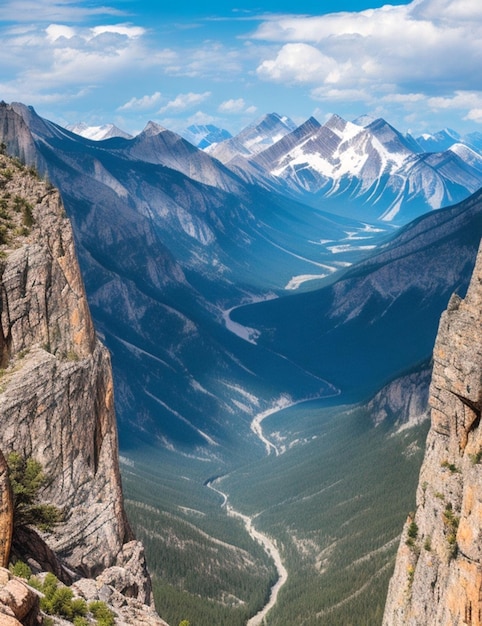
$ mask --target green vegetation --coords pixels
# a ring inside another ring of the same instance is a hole
[[[32,576],[32,572],[30,567],[24,561],[18,560],[14,564],[10,563],[9,568],[10,572],[15,576],[27,579],[28,580]]]
[[[93,601],[88,604],[83,598],[75,597],[71,588],[62,584],[53,573],[47,573],[43,579],[33,576],[30,567],[22,561],[18,561],[8,569],[15,575],[26,579],[29,585],[40,591],[43,595],[40,600],[40,608],[45,614],[60,617],[71,622],[76,626],[115,626],[115,615],[103,601]],[[49,618],[43,618],[43,626],[53,623]]]
[[[113,613],[104,602],[98,601],[94,601],[88,604],[88,608],[90,612],[96,620],[97,626],[114,626],[115,622],[114,614]]]
[[[478,464],[481,462],[482,458],[482,449],[477,452],[478,453],[472,454],[471,453],[470,458],[473,465]]]
[[[443,519],[448,547],[449,558],[451,559],[456,557],[458,549],[456,537],[460,519],[460,517],[454,515],[452,504],[448,502],[443,513]]]
[[[452,473],[459,473],[460,470],[452,463],[450,463],[446,460],[445,460],[441,463],[441,467],[443,468],[450,469],[448,470]]]
[[[61,521],[62,515],[58,507],[51,504],[39,502],[41,491],[48,481],[40,463],[31,457],[26,459],[17,452],[13,451],[8,455],[7,460],[10,482],[12,487],[14,508],[14,532],[16,527],[29,525],[37,527],[44,531],[48,531]]]
[[[266,626],[285,626],[289,624],[344,626],[375,626],[381,623],[387,588],[406,511],[412,509],[428,423],[396,435],[385,425],[374,428],[363,410],[322,409],[314,403],[305,407],[293,407],[267,419],[262,425],[267,433],[271,427],[287,435],[287,452],[247,463],[221,480],[218,488],[229,493],[232,506],[243,513],[256,516],[255,526],[276,540],[290,577],[279,595],[277,604],[266,618]],[[145,543],[148,562],[153,578],[156,606],[161,616],[169,623],[177,624],[184,619],[197,626],[217,624],[242,625],[268,597],[270,581],[275,580],[275,571],[267,567],[263,550],[251,541],[238,521],[226,516],[219,496],[202,486],[207,478],[227,473],[225,468],[183,457],[182,462],[174,455],[145,449],[129,454],[129,462],[122,466],[128,514],[137,536]],[[236,552],[219,544],[219,540],[247,550],[250,555],[261,553],[245,571],[237,565]],[[412,455],[404,454],[407,449],[417,451]],[[289,440],[299,442],[290,448]]]
[[[418,533],[418,526],[415,521],[412,521],[409,526],[407,531],[407,535],[408,537],[406,541],[406,545],[408,545],[411,549],[415,548],[415,540],[417,539]]]
[[[15,169],[26,169],[17,160],[2,156],[0,159],[0,245],[11,244],[16,237],[28,235],[35,221],[33,210],[33,206],[24,196],[11,192],[17,189],[14,177],[15,173]],[[27,171],[29,176],[39,180],[39,178],[35,168],[31,168]]]

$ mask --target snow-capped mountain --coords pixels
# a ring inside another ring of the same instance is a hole
[[[83,122],[80,123],[66,126],[66,129],[85,138],[97,141],[99,141],[110,138],[115,137],[131,138],[133,136],[112,124],[107,124],[99,126],[89,126]]]
[[[450,150],[438,153],[423,153],[412,138],[404,136],[383,119],[371,121],[365,126],[346,121],[334,114],[323,126],[313,117],[264,150],[250,156],[244,146],[236,158],[231,152],[225,163],[241,176],[244,169],[252,177],[258,175],[260,180],[278,181],[280,190],[294,195],[313,205],[347,215],[358,215],[403,223],[429,210],[442,207],[464,199],[482,185],[482,173],[475,151]],[[230,144],[230,150],[235,149],[234,138]]]
[[[238,156],[248,157],[259,153],[278,141],[287,134],[295,130],[296,126],[292,120],[285,116],[281,116],[276,113],[271,113],[263,117],[247,127],[234,137],[206,150],[213,156],[222,162],[227,163]]]
[[[419,146],[421,151],[428,152],[437,152],[447,150],[456,144],[461,144],[466,146],[477,152],[482,153],[482,133],[478,132],[474,132],[463,135],[452,129],[445,129],[433,134],[426,133],[414,139]]]
[[[182,133],[181,133],[184,138],[195,146],[204,150],[214,145],[231,138],[232,136],[230,132],[225,129],[223,129],[211,124],[205,125],[191,125]]]
[[[446,128],[434,134],[425,133],[415,138],[422,151],[427,152],[438,152],[448,150],[453,144],[462,142],[462,138],[460,134],[454,130]]]

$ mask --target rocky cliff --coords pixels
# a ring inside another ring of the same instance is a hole
[[[48,565],[66,582],[98,576],[94,591],[106,586],[137,599],[137,607],[151,603],[151,590],[141,545],[134,541],[124,510],[118,461],[118,445],[109,354],[97,338],[93,326],[76,257],[72,232],[58,193],[19,162],[0,154],[0,432],[0,449],[6,454],[13,449],[25,457],[33,457],[41,463],[49,481],[42,494],[42,498],[63,510],[64,520],[49,534],[28,534],[13,541],[13,550],[39,569]],[[8,491],[0,485],[0,508],[8,508]],[[152,612],[147,623],[162,623]],[[133,620],[125,623],[144,623],[139,615]]]
[[[482,401],[482,247],[479,252],[469,289],[464,300],[454,295],[442,316],[435,346],[432,380],[430,388],[431,425],[418,487],[416,512],[409,515],[402,534],[393,577],[390,584],[383,622],[384,626],[435,624],[439,626],[482,625],[482,428],[480,422]]]

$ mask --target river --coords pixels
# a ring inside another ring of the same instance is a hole
[[[289,574],[283,564],[280,553],[274,541],[254,527],[254,521],[255,517],[249,517],[236,510],[229,504],[228,495],[219,489],[217,485],[223,478],[218,478],[206,483],[206,486],[220,495],[223,499],[222,507],[225,508],[228,515],[237,518],[241,520],[250,536],[264,547],[265,551],[270,555],[274,562],[278,573],[278,579],[271,589],[269,601],[256,615],[249,619],[246,626],[261,626],[263,619],[276,603],[279,591],[286,582]]]

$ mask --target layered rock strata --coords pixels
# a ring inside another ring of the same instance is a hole
[[[413,626],[432,624],[440,626],[482,625],[482,428],[480,422],[482,403],[482,251],[481,247],[466,298],[462,300],[454,294],[441,319],[434,351],[434,364],[430,390],[431,424],[417,492],[417,509],[408,518],[404,528],[397,556],[395,570],[389,589],[383,622],[385,626]]]

